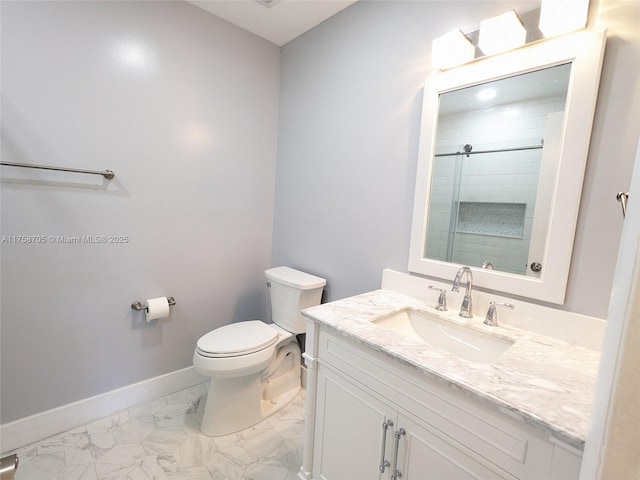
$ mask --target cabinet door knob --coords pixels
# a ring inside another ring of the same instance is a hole
[[[382,427],[383,430],[382,435],[381,458],[379,468],[380,473],[384,473],[387,467],[391,465],[389,461],[385,459],[386,453],[385,454],[386,446],[386,436],[388,428],[393,426],[393,420],[388,419],[383,422]]]

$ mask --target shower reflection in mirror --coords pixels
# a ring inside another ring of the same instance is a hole
[[[509,78],[441,94],[439,98],[439,109],[425,251],[426,258],[479,267],[489,261],[497,271],[533,276],[540,275],[526,266],[542,260],[558,159],[571,64],[565,64]]]

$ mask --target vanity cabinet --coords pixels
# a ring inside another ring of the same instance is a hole
[[[330,480],[387,479],[403,478],[410,479],[451,479],[462,480],[478,478],[489,479],[515,478],[506,474],[496,473],[465,453],[455,441],[438,431],[430,429],[428,424],[409,416],[393,405],[385,403],[385,399],[351,381],[332,369],[321,365],[318,370],[318,414],[316,424],[316,434],[313,478]]]
[[[311,449],[311,465],[306,465],[310,474],[300,476],[317,480],[368,480],[377,478],[383,480],[504,479],[569,480],[578,478],[581,458],[578,451],[550,439],[548,435],[496,409],[484,405],[441,381],[432,379],[408,364],[340,334],[331,329],[311,322],[312,332],[307,338],[309,350],[305,356],[310,367],[308,391],[316,418],[307,418],[312,427],[304,448]]]

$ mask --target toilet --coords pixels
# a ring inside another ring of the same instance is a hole
[[[306,323],[300,312],[304,309],[319,304],[326,280],[288,267],[275,267],[265,271],[270,294],[273,325],[257,320],[251,320],[225,325],[206,334],[198,340],[193,360],[196,371],[211,378],[201,428],[202,433],[208,436],[222,436],[248,428],[280,410],[296,397],[301,387],[301,350],[295,335],[305,333]]]

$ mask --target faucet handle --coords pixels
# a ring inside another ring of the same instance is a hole
[[[502,306],[507,308],[514,309],[515,308],[514,304],[506,303],[499,303],[491,300],[484,322],[485,325],[492,326],[498,326],[497,317],[497,313],[496,306]]]
[[[435,308],[439,311],[447,311],[446,289],[443,289],[439,287],[433,285],[429,285],[428,288],[431,289],[439,290],[440,294],[438,298],[437,304]]]

